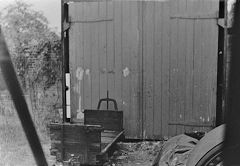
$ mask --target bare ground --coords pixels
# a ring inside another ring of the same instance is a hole
[[[151,166],[155,158],[162,146],[163,142],[159,141],[155,142],[149,141],[143,141],[145,142],[129,143],[125,143],[121,142],[117,144],[117,149],[114,153],[109,162],[104,165],[106,166]]]
[[[4,117],[4,118],[0,116],[1,121],[0,124],[0,158],[1,158],[0,162],[0,166],[36,166],[35,161],[31,151],[30,146],[29,146],[23,130],[20,124],[18,119],[14,117]],[[43,138],[43,135],[39,134],[44,152],[48,162],[50,166],[51,165],[55,162],[55,158],[52,156],[50,156],[50,140],[45,135]]]
[[[26,144],[12,145],[8,146],[10,145],[1,146],[0,153],[1,160],[0,161],[0,166],[35,166],[36,164],[32,154],[30,148],[27,143]],[[56,159],[52,156],[50,156],[49,151],[50,145],[48,144],[42,144],[45,154],[45,155],[50,166],[54,164],[55,160]]]

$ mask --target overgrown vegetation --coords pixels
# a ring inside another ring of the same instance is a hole
[[[31,114],[43,146],[46,155],[50,163],[53,161],[50,156],[49,151],[50,142],[49,142],[47,126],[51,121],[61,121],[61,58],[60,54],[61,50],[60,38],[58,34],[49,27],[46,17],[40,12],[33,10],[30,4],[17,0],[0,12],[1,25],[16,72],[22,87]],[[5,86],[1,86],[5,83],[0,75],[0,117],[1,121],[0,126],[0,155],[2,159],[0,165],[34,165],[35,163],[17,115],[10,97]]]
[[[28,103],[33,119],[38,130],[42,133],[46,133],[46,127],[49,122],[60,118],[59,113],[58,113],[61,108],[61,58],[60,54],[61,50],[61,44],[59,35],[50,28],[46,17],[40,12],[33,10],[31,6],[23,1],[17,1],[12,4],[7,6],[0,14],[1,24],[15,68],[24,93],[28,96],[30,100]]]
[[[38,84],[42,85],[46,89],[54,85],[59,78],[61,74],[59,68],[61,59],[60,58],[60,39],[58,35],[49,28],[47,19],[40,12],[32,10],[30,5],[25,3],[21,1],[16,1],[14,4],[10,5],[3,10],[0,18],[5,37],[7,41],[12,58],[16,68],[17,73],[22,84],[22,87],[26,89],[33,84]]]

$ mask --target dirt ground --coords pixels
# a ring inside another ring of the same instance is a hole
[[[162,146],[163,142],[157,141],[158,142],[143,141],[145,142],[129,143],[125,143],[121,142],[117,144],[117,146],[116,150],[113,155],[110,159],[110,161],[104,164],[106,165],[103,166],[151,166],[155,158]]]
[[[114,153],[109,162],[105,163],[104,166],[151,166],[154,159],[158,152],[162,146],[162,142],[149,142],[127,143],[122,143],[122,142],[117,144],[117,149]],[[17,145],[16,144],[11,146],[12,145],[1,146],[0,156],[1,158],[0,166],[34,166],[36,165],[30,149],[28,145],[26,143],[22,143]],[[49,166],[52,166],[55,162],[55,157],[51,156],[49,153],[50,144],[44,143],[43,144],[43,148],[47,159],[49,164]]]
[[[0,120],[2,120],[0,123],[0,158],[1,158],[0,162],[0,166],[35,166],[36,164],[29,145],[25,136],[22,128],[18,120],[19,119],[8,117],[7,121],[4,122],[4,120],[0,115]],[[45,139],[41,139],[42,146],[46,157],[50,166],[55,162],[55,157],[50,155],[50,139],[44,138]]]
[[[24,145],[13,146],[9,146],[1,147],[0,158],[1,156],[0,166],[36,166],[36,164],[28,144],[24,144]],[[50,155],[48,151],[49,151],[50,145],[46,144],[43,144],[43,148],[45,153],[45,155],[49,164],[49,166],[53,165],[55,162],[55,157],[51,156]]]

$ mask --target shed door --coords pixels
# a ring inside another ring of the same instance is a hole
[[[69,20],[70,24],[69,35],[70,72],[71,76],[71,113],[72,119],[81,119],[83,109],[93,109],[97,107],[97,103],[100,98],[105,98],[108,90],[111,97],[117,100],[119,109],[124,110],[124,125],[125,133],[128,138],[141,138],[158,139],[179,134],[185,131],[202,130],[209,130],[215,122],[216,112],[217,59],[218,41],[218,29],[217,22],[219,5],[217,0],[194,0],[136,1],[98,1],[69,3]]]
[[[143,130],[143,134],[144,138],[161,138],[165,136],[171,136],[183,133],[186,131],[201,130],[205,131],[210,129],[215,124],[216,112],[216,98],[217,76],[218,42],[218,27],[217,23],[219,7],[219,0],[170,0],[172,1],[159,2],[155,1],[149,2],[143,2],[143,49],[144,71],[143,75],[144,91],[144,106],[143,113],[144,117]]]
[[[112,4],[105,2],[78,2],[69,4],[69,20],[70,24],[69,35],[69,58],[70,56],[69,64],[71,76],[71,105],[72,119],[83,119],[83,109],[96,109],[99,99],[107,97],[107,89],[110,93],[110,97],[115,98],[115,92],[113,92],[113,88],[114,84],[112,84],[115,73],[113,66],[114,62],[113,35],[113,15]],[[105,107],[101,107],[103,110]]]
[[[139,64],[142,54],[138,52],[141,51],[140,44],[140,33],[138,25],[138,1],[101,1],[88,1],[82,2],[69,3],[69,20],[70,24],[69,35],[69,48],[71,83],[71,104],[72,120],[77,119],[81,119],[83,115],[81,112],[85,109],[96,109],[99,99],[107,97],[107,91],[109,91],[109,97],[117,100],[119,110],[124,110],[124,127],[127,138],[140,138],[142,132],[139,104],[140,96],[139,85],[141,85],[139,79],[141,70]],[[101,109],[106,109],[106,105],[102,105]]]

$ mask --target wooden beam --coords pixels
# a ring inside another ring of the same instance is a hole
[[[218,13],[214,13],[202,14],[197,14],[199,13],[191,14],[186,13],[182,14],[178,14],[170,16],[170,19],[217,19],[219,18]]]
[[[200,127],[215,127],[214,123],[204,123],[190,122],[169,122],[169,125],[174,125],[185,126]]]
[[[76,2],[103,2],[112,1],[110,0],[62,0],[65,2],[63,3]]]
[[[99,155],[97,155],[97,161],[101,164],[105,162],[107,159],[108,161],[108,157],[114,152],[114,145],[118,142],[124,139],[124,131],[121,131],[107,146],[103,149]]]
[[[103,110],[84,110],[84,124],[87,125],[101,125],[104,129],[105,130],[122,131],[123,129],[123,111],[119,111]]]
[[[113,19],[95,19],[93,20],[79,20],[73,21],[75,20],[69,22],[73,23],[90,23],[103,22],[113,21]]]

